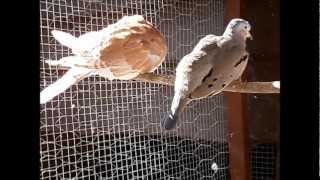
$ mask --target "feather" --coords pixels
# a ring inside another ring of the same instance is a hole
[[[49,101],[53,99],[56,96],[63,92],[70,87],[76,83],[84,78],[92,72],[93,71],[88,69],[82,68],[73,68],[68,71],[59,79],[55,82],[47,87],[43,90],[41,91],[40,96],[40,104],[44,104]]]
[[[79,47],[78,38],[75,37],[68,33],[57,30],[53,30],[52,32],[51,30],[51,33],[56,40],[61,44],[72,49],[78,49]]]

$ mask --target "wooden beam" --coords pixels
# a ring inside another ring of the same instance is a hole
[[[245,94],[235,93],[226,92],[225,94],[228,113],[227,118],[228,116],[229,141],[229,163],[231,180],[251,180],[250,169],[249,146],[249,134],[248,127],[247,104],[247,97]],[[241,17],[244,7],[244,0],[225,0],[225,15],[224,20],[226,24],[233,18],[237,18]],[[241,78],[244,79],[245,75]]]
[[[226,87],[223,91],[228,92],[246,93],[250,93],[275,94],[280,93],[280,81],[262,82],[248,82],[234,81]],[[136,80],[146,82],[159,84],[171,86],[174,86],[175,76],[173,75],[168,75],[149,73],[144,73],[146,74],[142,74],[135,78],[133,79]]]

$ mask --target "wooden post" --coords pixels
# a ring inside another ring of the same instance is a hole
[[[229,144],[229,154],[230,170],[231,180],[250,180],[251,178],[250,174],[249,141],[248,123],[247,110],[247,98],[245,94],[225,92],[226,101],[228,109],[228,114]],[[241,18],[242,13],[244,8],[243,3],[244,0],[225,0],[225,15],[224,19],[226,24],[233,18]],[[242,78],[242,80],[245,76],[245,73]]]

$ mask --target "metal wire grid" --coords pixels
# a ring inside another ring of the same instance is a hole
[[[276,172],[277,164],[276,166],[277,160],[277,153],[276,144],[253,144],[251,148],[251,171],[252,179],[255,180],[275,180],[276,176]]]
[[[191,103],[185,111],[176,130],[167,132],[162,132],[159,125],[160,119],[164,117],[169,110],[173,92],[173,87],[134,81],[109,81],[103,78],[94,76],[81,81],[45,105],[41,107],[40,132],[40,143],[41,179],[210,179],[228,179],[228,147],[226,141],[226,126],[222,95]],[[149,21],[153,23],[166,37],[169,50],[166,60],[155,72],[163,74],[173,74],[177,63],[182,56],[189,52],[201,37],[209,33],[219,34],[223,33],[223,0],[197,0],[187,1],[177,0],[40,0],[41,32],[41,47],[40,57],[41,89],[56,81],[65,72],[44,64],[43,60],[50,59],[55,60],[65,56],[72,55],[70,49],[62,46],[51,36],[50,31],[56,29],[78,36],[90,31],[99,30],[116,21],[125,15],[142,14]],[[218,172],[211,169],[212,163],[218,163]]]

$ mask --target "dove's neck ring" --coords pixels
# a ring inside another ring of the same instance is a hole
[[[243,34],[245,33],[241,33],[240,31],[235,31],[235,30],[231,28],[227,28],[223,34],[223,38],[224,37],[228,39],[232,39],[242,41],[246,41],[247,37]]]

